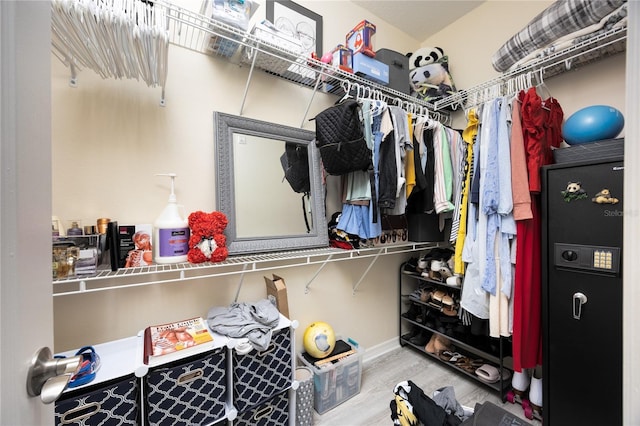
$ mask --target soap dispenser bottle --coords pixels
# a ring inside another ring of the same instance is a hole
[[[169,176],[171,179],[171,192],[166,206],[162,212],[154,222],[154,244],[155,254],[154,259],[155,263],[164,264],[173,263],[186,262],[189,246],[190,231],[187,219],[181,214],[182,206],[178,205],[174,189],[175,172],[174,173],[158,174],[158,176]]]

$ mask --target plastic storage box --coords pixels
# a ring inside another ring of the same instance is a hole
[[[299,356],[300,362],[305,366],[311,369],[314,374],[314,408],[320,415],[344,402],[356,395],[360,392],[362,369],[362,349],[350,339],[346,341],[356,352],[334,363],[329,363],[318,367],[308,361],[300,352]]]
[[[388,87],[389,87],[405,94],[410,94],[409,63],[409,58],[401,53],[388,49],[378,49],[375,58],[389,67],[389,78]]]

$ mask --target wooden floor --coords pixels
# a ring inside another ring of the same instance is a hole
[[[411,380],[424,391],[426,395],[431,396],[435,390],[447,386],[453,386],[457,401],[464,406],[473,408],[475,404],[490,401],[535,426],[540,426],[541,422],[525,419],[520,405],[507,402],[503,404],[495,391],[474,380],[457,373],[439,362],[432,360],[409,348],[398,348],[363,365],[362,379],[360,393],[350,399],[321,415],[314,411],[314,424],[318,426],[363,426],[392,425],[390,405],[396,383],[406,380]]]

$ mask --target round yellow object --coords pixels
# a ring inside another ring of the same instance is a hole
[[[303,337],[303,345],[306,352],[314,358],[323,358],[329,355],[334,349],[336,340],[333,328],[328,323],[319,321],[311,324],[305,330]]]

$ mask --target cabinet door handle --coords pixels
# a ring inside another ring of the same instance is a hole
[[[582,293],[578,292],[573,295],[573,318],[578,320],[582,319],[581,318],[582,305],[587,303],[587,296]]]

